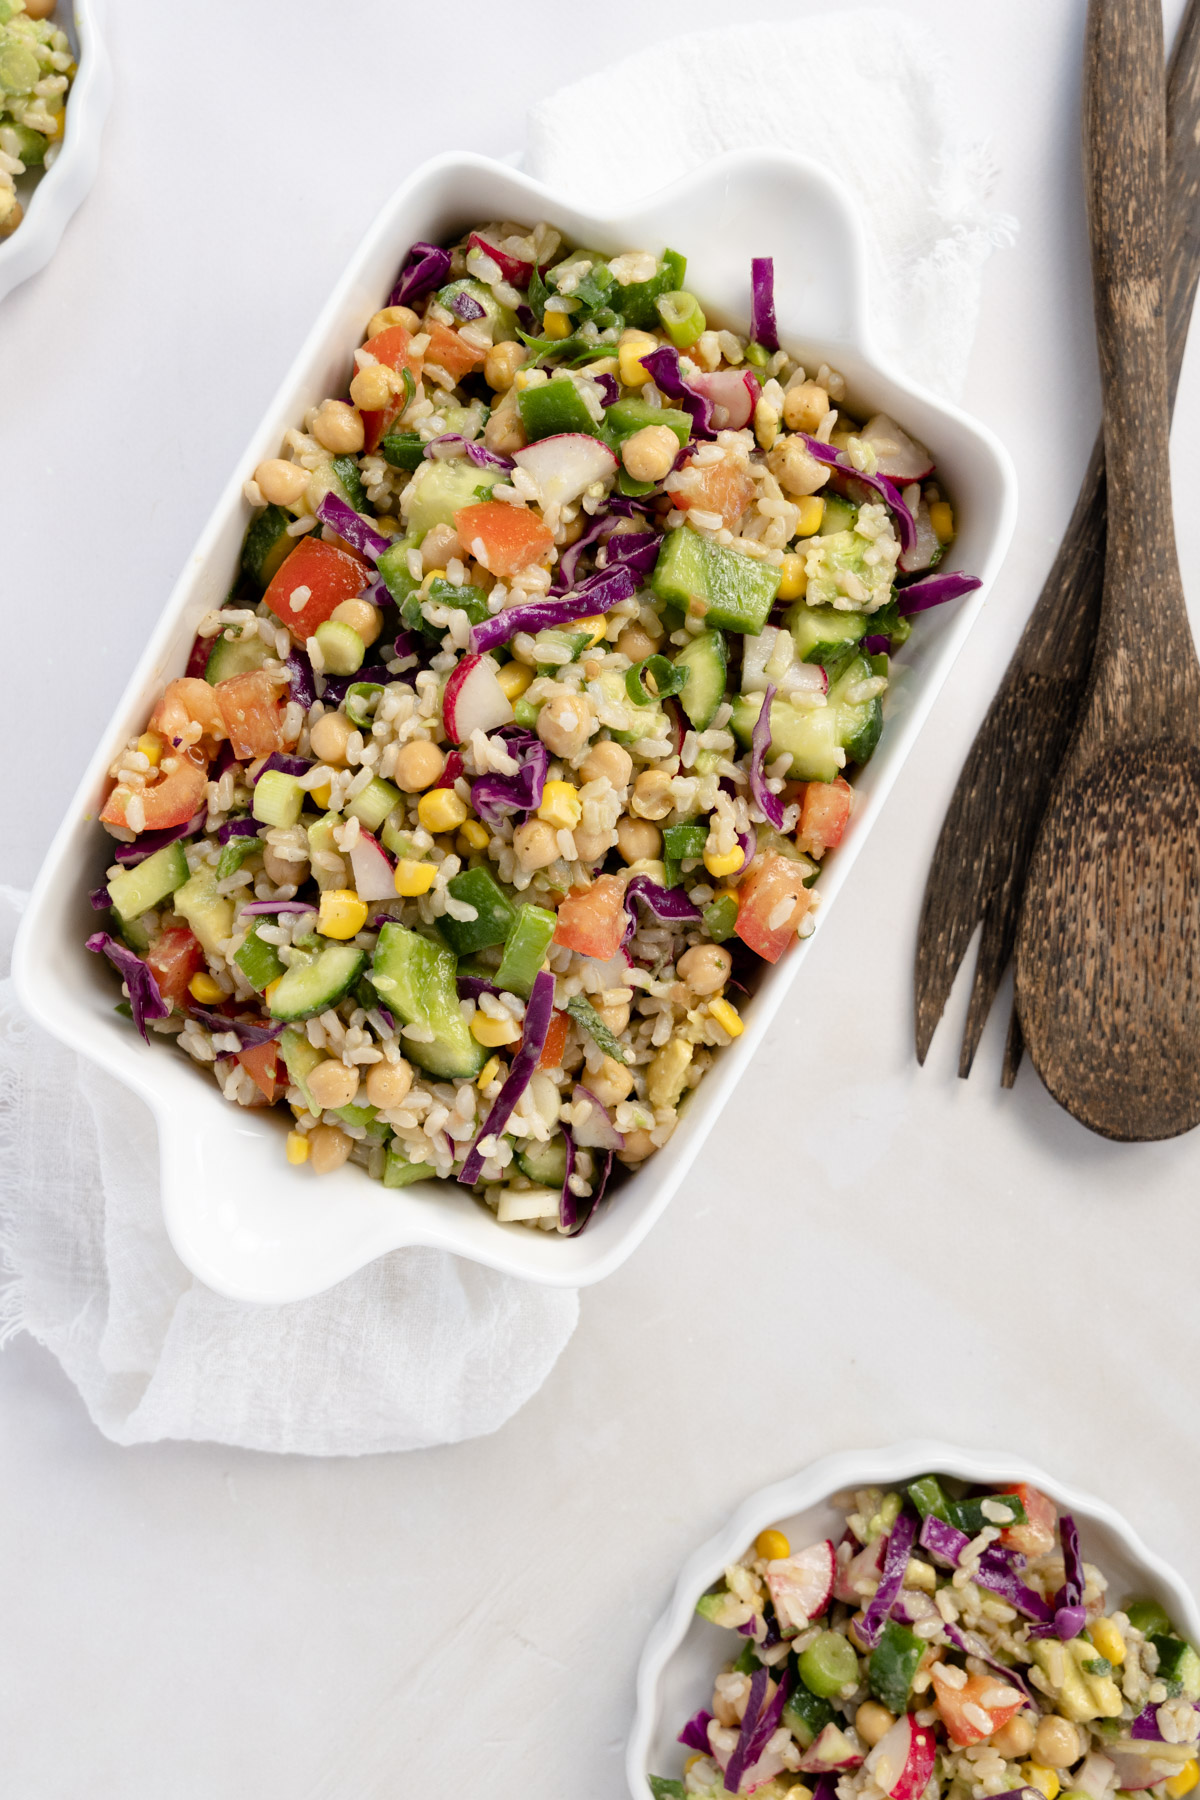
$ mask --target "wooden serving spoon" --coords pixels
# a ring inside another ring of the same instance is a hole
[[[1032,1060],[1054,1098],[1087,1127],[1111,1138],[1131,1141],[1169,1138],[1200,1124],[1200,676],[1176,557],[1170,488],[1166,345],[1163,300],[1165,113],[1161,0],[1088,0],[1084,79],[1085,174],[1103,398],[1108,510],[1107,554],[1099,631],[1089,687],[1034,850],[1018,928],[1015,1002]]]

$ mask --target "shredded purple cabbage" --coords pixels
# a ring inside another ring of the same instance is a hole
[[[557,598],[527,603],[508,608],[474,626],[471,632],[471,647],[477,654],[489,650],[520,632],[536,633],[544,629],[564,625],[608,610],[634,595],[637,584],[629,568],[623,565],[592,576],[574,592]]]
[[[790,1673],[785,1669],[781,1675],[774,1695],[768,1700],[767,1694],[770,1678],[766,1668],[759,1668],[751,1678],[751,1687],[738,1739],[724,1775],[724,1785],[727,1792],[737,1794],[743,1777],[758,1761],[779,1724],[790,1685]]]
[[[1031,1687],[1021,1671],[1002,1662],[995,1657],[984,1640],[976,1634],[943,1621],[942,1629],[951,1642],[965,1654],[978,1657],[1030,1698],[1034,1697]]]
[[[203,827],[207,814],[206,810],[198,813],[185,823],[179,826],[140,834],[133,844],[118,843],[115,852],[115,860],[125,866],[136,866],[158,850],[176,842],[196,835]]]
[[[243,1050],[257,1047],[278,1037],[284,1028],[282,1020],[266,1027],[248,1019],[232,1019],[222,1014],[191,1003],[189,1009],[192,1015],[211,1032],[233,1032],[238,1035]]]
[[[768,684],[752,734],[749,773],[752,794],[767,821],[779,832],[783,829],[784,808],[782,798],[768,787],[763,764],[771,741],[770,709],[777,690],[774,684]]]
[[[1066,1642],[1078,1636],[1087,1622],[1083,1598],[1086,1582],[1077,1526],[1071,1514],[1063,1514],[1058,1525],[1064,1562],[1064,1582],[1055,1595],[1053,1622],[1034,1627],[1029,1635],[1037,1637],[1056,1636]]]
[[[468,998],[476,1000],[484,993],[498,995],[501,991],[495,983],[483,977],[459,974],[457,978],[457,991],[460,998]]]
[[[508,814],[529,813],[540,805],[549,765],[549,753],[545,745],[530,732],[508,735],[506,746],[510,754],[520,761],[520,769],[516,775],[486,774],[477,778],[472,785],[472,806],[481,819],[495,829]]]
[[[568,592],[574,584],[579,561],[584,551],[613,529],[613,520],[605,513],[601,513],[592,519],[578,539],[563,551],[559,563],[555,582],[550,591],[553,596]]]
[[[111,900],[107,884],[89,892],[88,898],[90,904],[94,910],[101,911],[108,910],[111,906]]]
[[[108,933],[100,932],[88,937],[85,947],[92,953],[105,955],[121,975],[127,989],[133,1020],[144,1040],[148,1043],[147,1021],[167,1017],[172,1009],[161,993],[154,975],[148,964],[125,945]]]
[[[855,1630],[865,1648],[874,1648],[901,1590],[910,1555],[917,1533],[916,1516],[903,1510],[897,1517],[887,1541],[887,1547],[879,1584]]]
[[[602,388],[602,395],[601,404],[605,409],[615,403],[619,397],[619,386],[614,376],[605,373],[598,376],[590,377]]]
[[[560,1196],[559,1219],[559,1230],[566,1235],[574,1235],[579,1227],[579,1210],[577,1198],[571,1191],[569,1184],[574,1171],[576,1154],[574,1137],[569,1127],[564,1124],[560,1127],[565,1141],[566,1149],[565,1173]]]
[[[465,452],[468,459],[480,468],[494,468],[500,470],[509,470],[514,466],[512,459],[494,452],[478,442],[468,441],[465,446]]]
[[[286,774],[297,777],[306,773],[313,765],[310,760],[274,751],[264,762],[253,779],[254,786],[269,770],[277,770]]]
[[[486,316],[486,310],[479,300],[462,289],[458,289],[446,302],[449,310],[462,322],[471,322]]]
[[[752,258],[751,269],[752,282],[751,339],[774,353],[780,349],[775,310],[773,257]]]
[[[627,533],[616,533],[609,538],[605,547],[606,568],[627,567],[639,578],[644,578],[651,573],[656,563],[663,542],[659,535],[651,532]]]
[[[753,831],[737,832],[738,842],[743,854],[743,861],[741,869],[736,873],[742,873],[750,864],[757,850],[757,840]]]
[[[979,588],[982,584],[980,579],[955,571],[935,572],[897,590],[897,609],[902,616],[908,616],[958,598]]]
[[[259,822],[248,816],[243,815],[228,820],[218,827],[217,836],[220,843],[225,844],[233,837],[256,836],[261,828]]]
[[[420,298],[443,283],[451,267],[450,253],[441,247],[424,242],[417,242],[412,245],[402,264],[389,299],[389,305],[412,305],[414,300]]]
[[[899,488],[888,477],[877,474],[867,474],[855,468],[846,454],[812,435],[801,433],[805,445],[815,458],[878,493],[895,516],[898,536],[903,550],[912,548],[916,540],[916,524],[913,514],[906,504]]]
[[[501,1134],[511,1114],[527,1087],[541,1055],[553,1011],[554,977],[543,969],[535,977],[525,1016],[524,1031],[520,1047],[511,1062],[509,1074],[478,1135],[457,1178],[462,1185],[473,1186],[479,1180],[486,1157],[479,1147],[484,1140]]]
[[[339,705],[345,698],[350,686],[362,683],[375,683],[386,686],[393,678],[383,663],[362,667],[351,675],[326,677],[323,698],[326,702],[332,701]]]
[[[675,399],[692,417],[692,435],[708,438],[716,437],[712,420],[712,403],[707,396],[689,386],[682,373],[678,350],[665,345],[641,359],[642,365],[652,376],[660,390],[670,398]]]
[[[658,919],[669,922],[689,921],[700,917],[698,910],[681,887],[666,889],[644,875],[636,875],[628,883],[625,891],[624,904],[628,916],[622,943],[628,942],[637,929],[638,919],[636,902],[639,898]]]
[[[699,1751],[704,1754],[710,1754],[710,1747],[707,1732],[708,1725],[712,1722],[714,1715],[703,1709],[687,1722],[678,1736],[678,1742],[688,1748]]]
[[[1041,1624],[1052,1624],[1054,1616],[1053,1609],[1036,1593],[1020,1580],[1017,1561],[1011,1553],[992,1543],[979,1556],[975,1579],[978,1585],[998,1594],[1026,1615]],[[918,1542],[934,1556],[956,1567],[971,1540],[968,1535],[931,1514],[923,1522]]]
[[[884,654],[890,653],[891,640],[887,635],[871,634],[861,639],[861,648],[867,655]]]
[[[286,659],[291,698],[307,710],[315,702],[316,696],[315,680],[309,657],[303,649],[293,648]]]
[[[363,555],[376,563],[391,541],[375,530],[367,521],[339,496],[326,492],[316,507],[316,516]]]

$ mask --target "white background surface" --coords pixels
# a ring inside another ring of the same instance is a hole
[[[959,766],[1058,543],[1098,421],[1077,141],[1082,0],[907,0],[937,30],[971,121],[993,138],[1003,169],[996,200],[1022,220],[1018,245],[992,259],[966,403],[1009,443],[1022,483],[1020,526],[1010,560],[804,976],[687,1189],[630,1266],[584,1298],[580,1330],[541,1394],[497,1438],[417,1455],[318,1464],[184,1445],[118,1451],[98,1437],[56,1364],[27,1340],[0,1357],[0,1744],[0,1800],[410,1800],[619,1800],[635,1658],[682,1560],[750,1490],[832,1449],[925,1433],[984,1447],[1007,1444],[1116,1502],[1195,1586],[1200,1568],[1188,1499],[1200,1470],[1194,1379],[1200,1331],[1191,1297],[1200,1145],[1119,1147],[1091,1138],[1055,1109],[1027,1068],[1012,1096],[997,1088],[1005,1018],[997,1011],[970,1084],[954,1078],[966,980],[923,1073],[911,1058],[911,964],[924,873]],[[415,9],[396,0],[215,0],[201,9],[112,0],[117,88],[100,177],[51,264],[0,308],[0,578],[7,646],[0,821],[6,879],[28,883],[143,639],[245,441],[349,251],[396,180],[443,146],[503,154],[520,141],[527,104],[583,67],[646,44],[647,105],[673,30],[727,22],[716,0],[679,8],[617,0],[588,14],[549,4]],[[1200,363],[1186,364],[1175,431],[1175,482],[1185,583],[1200,603],[1200,519],[1196,515]],[[737,13],[763,39],[764,105],[819,104],[819,70],[802,95],[771,91],[770,23],[819,6],[747,0]],[[11,773],[22,752],[37,754],[35,782]],[[580,123],[604,154],[604,119]]]

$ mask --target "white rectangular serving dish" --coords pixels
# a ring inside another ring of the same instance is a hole
[[[617,217],[590,217],[519,172],[481,157],[455,153],[428,162],[400,188],[366,235],[235,469],[93,756],[41,872],[15,949],[14,970],[20,999],[37,1021],[143,1096],[158,1121],[165,1224],[180,1258],[204,1283],[233,1298],[280,1304],[322,1291],[389,1250],[412,1245],[435,1246],[535,1282],[576,1287],[602,1279],[629,1257],[671,1200],[820,934],[792,948],[744,1007],[745,1033],[721,1055],[691,1100],[674,1136],[576,1239],[501,1224],[464,1191],[433,1183],[388,1192],[354,1166],[317,1181],[283,1161],[280,1117],[229,1106],[209,1076],[160,1044],[145,1045],[115,1012],[112,970],[83,948],[95,918],[86,899],[110,859],[96,818],[112,757],[144,720],[164,682],[183,670],[199,617],[224,599],[250,513],[241,485],[260,459],[278,452],[284,431],[327,394],[340,392],[367,319],[385,301],[403,254],[415,239],[445,240],[474,222],[549,219],[576,242],[605,251],[673,246],[689,256],[688,280],[713,318],[746,327],[751,257],[774,256],[780,340],[815,367],[825,360],[845,373],[852,405],[889,412],[932,449],[962,521],[950,562],[981,577],[983,586],[965,602],[923,615],[898,664],[879,751],[858,780],[855,818],[821,882],[824,911],[833,903],[1004,557],[1015,520],[1015,479],[1007,453],[986,428],[887,369],[873,347],[867,319],[861,227],[846,194],[823,168],[789,155],[742,151],[720,159]]]

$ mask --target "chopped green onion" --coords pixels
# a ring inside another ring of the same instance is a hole
[[[626,692],[636,706],[650,706],[660,699],[680,692],[687,683],[688,671],[675,665],[662,655],[657,654],[631,668],[626,675]]]
[[[367,708],[372,695],[382,694],[383,686],[377,683],[359,682],[351,685],[346,692],[345,709],[348,720],[360,731],[368,731],[371,727],[373,715]]]
[[[752,341],[745,348],[745,359],[753,367],[757,369],[766,369],[771,359],[771,353],[762,345]]]
[[[695,344],[706,329],[706,317],[696,297],[685,289],[661,294],[656,301],[656,308],[669,337],[676,348],[686,350]]]

